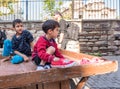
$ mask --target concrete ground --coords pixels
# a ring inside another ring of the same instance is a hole
[[[120,56],[102,56],[105,58],[111,60],[117,60],[118,62],[118,71],[116,72],[114,72],[102,75],[91,76],[88,80],[86,84],[87,87],[89,87],[85,89],[120,89],[120,64],[119,66],[120,60]]]

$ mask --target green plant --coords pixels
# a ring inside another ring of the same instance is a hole
[[[63,4],[62,1],[62,0],[57,1],[55,0],[44,0],[44,7],[43,7],[46,12],[46,13],[50,13],[51,17],[53,15],[54,11],[59,10],[60,10],[60,6]]]
[[[9,13],[2,13],[4,12],[0,11],[0,16],[4,15],[13,14],[14,12],[12,5],[12,4],[17,3],[18,3],[19,0],[0,0],[0,8],[5,8],[10,10]]]
[[[103,55],[99,52],[94,52],[92,53],[87,53],[90,55],[97,56],[101,57]]]

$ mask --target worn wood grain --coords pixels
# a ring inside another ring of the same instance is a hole
[[[1,63],[0,68],[0,88],[11,88],[16,87],[27,86],[29,84],[35,84],[39,82],[40,83],[46,83],[50,84],[52,82],[62,81],[77,77],[83,77],[95,75],[108,73],[116,71],[118,67],[118,62],[116,61],[111,61],[107,60],[101,63],[88,64],[84,65],[75,66],[67,68],[52,68],[48,70],[35,71],[36,67],[31,61],[26,63],[25,62],[20,64],[15,65],[11,64],[8,60],[7,62]],[[83,54],[79,54],[71,52],[65,51],[61,51],[63,54],[67,56],[70,55],[69,57],[70,57],[74,59],[78,60],[83,57],[88,57],[90,58],[94,57],[89,55]]]
[[[38,83],[37,85],[38,89],[45,89],[42,87],[44,87],[43,83]]]
[[[60,82],[52,82],[48,83],[44,83],[44,88],[42,89],[60,89]],[[66,88],[65,87],[65,89],[66,89]]]
[[[83,89],[84,86],[88,79],[88,77],[82,77],[82,78],[78,84],[76,88],[77,89]]]
[[[70,86],[69,79],[67,80],[61,81],[61,89],[70,89]]]
[[[3,76],[7,75],[18,74],[27,72],[26,73],[28,72],[35,71],[36,67],[37,66],[33,64],[32,61],[20,63],[21,64],[13,64],[9,62],[11,61],[8,61],[1,63],[0,68],[0,72],[1,70],[0,75],[1,76],[5,75]]]
[[[25,85],[25,89],[37,89],[37,85],[35,84],[30,84],[26,86]]]
[[[92,58],[96,56],[86,55],[88,54],[86,54],[73,52],[65,50],[63,50],[61,49],[60,51],[62,54],[70,59],[75,60],[79,60],[86,57],[91,59]]]

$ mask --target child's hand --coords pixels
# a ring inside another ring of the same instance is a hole
[[[28,62],[29,60],[29,56],[28,58],[25,54],[24,57],[23,57],[25,62]]]
[[[52,46],[51,46],[49,47],[48,47],[46,51],[47,51],[48,54],[54,54],[55,50],[56,49]]]

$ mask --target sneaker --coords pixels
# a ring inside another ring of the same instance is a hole
[[[45,64],[44,69],[50,69],[51,67],[51,65],[49,64]]]
[[[59,61],[52,61],[51,63],[51,67],[64,68],[74,66],[76,65],[76,62],[65,59],[61,58],[60,57]]]
[[[37,72],[39,70],[44,70],[44,66],[42,65],[37,66],[37,70],[36,68]]]

